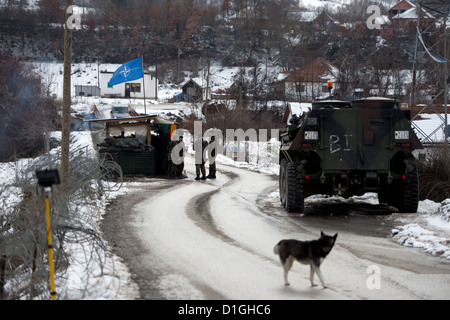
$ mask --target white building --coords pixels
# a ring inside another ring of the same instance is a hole
[[[112,97],[135,98],[141,98],[152,99],[156,99],[157,97],[158,79],[152,75],[148,74],[144,74],[144,78],[115,85],[110,87],[108,84],[113,75],[113,72],[100,72],[100,89],[102,97]]]
[[[283,94],[286,99],[293,100],[304,101],[313,100],[326,97],[331,94],[328,85],[328,81],[332,81],[333,85],[333,90],[337,89],[336,79],[334,75],[333,68],[324,58],[317,58],[316,60],[298,70],[285,73],[279,77],[279,81],[275,83],[279,94]]]

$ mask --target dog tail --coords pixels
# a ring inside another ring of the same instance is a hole
[[[276,246],[275,244],[274,250],[273,248],[274,254],[278,255],[279,254],[279,250],[282,242],[281,240]]]

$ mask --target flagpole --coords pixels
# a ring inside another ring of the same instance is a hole
[[[144,113],[147,114],[146,109],[146,101],[145,86],[145,72],[143,71],[143,84],[144,100]],[[143,64],[143,58],[142,60],[142,71],[143,69],[144,71]]]

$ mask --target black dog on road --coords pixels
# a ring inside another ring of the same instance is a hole
[[[289,283],[287,279],[288,273],[292,266],[295,259],[302,264],[310,264],[310,278],[311,286],[315,286],[313,281],[314,273],[317,273],[323,287],[326,288],[323,277],[320,270],[320,265],[326,256],[329,254],[333,247],[337,237],[337,233],[333,236],[329,236],[321,232],[321,236],[318,240],[306,241],[300,241],[292,239],[281,240],[274,248],[274,253],[279,255],[282,266],[283,265],[285,285],[288,287]]]

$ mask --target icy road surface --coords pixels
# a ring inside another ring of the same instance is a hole
[[[105,219],[104,228],[107,239],[115,247],[115,253],[124,259],[132,274],[133,279],[139,286],[142,299],[351,299],[450,299],[450,264],[447,259],[427,255],[417,249],[402,247],[390,238],[390,210],[379,205],[363,204],[335,204],[315,202],[308,204],[304,215],[288,214],[280,205],[277,197],[278,183],[276,177],[218,164],[217,180],[193,181],[195,169],[193,160],[187,158],[185,165],[189,179],[179,180],[149,179],[132,187],[127,195],[119,197],[110,208],[110,213]],[[329,288],[323,289],[316,276],[316,287],[311,287],[309,280],[309,267],[296,262],[289,274],[290,287],[284,286],[282,269],[278,257],[273,252],[273,248],[280,239],[291,238],[306,240],[318,239],[321,230],[328,234],[339,233],[336,244],[321,266],[322,273]]]

